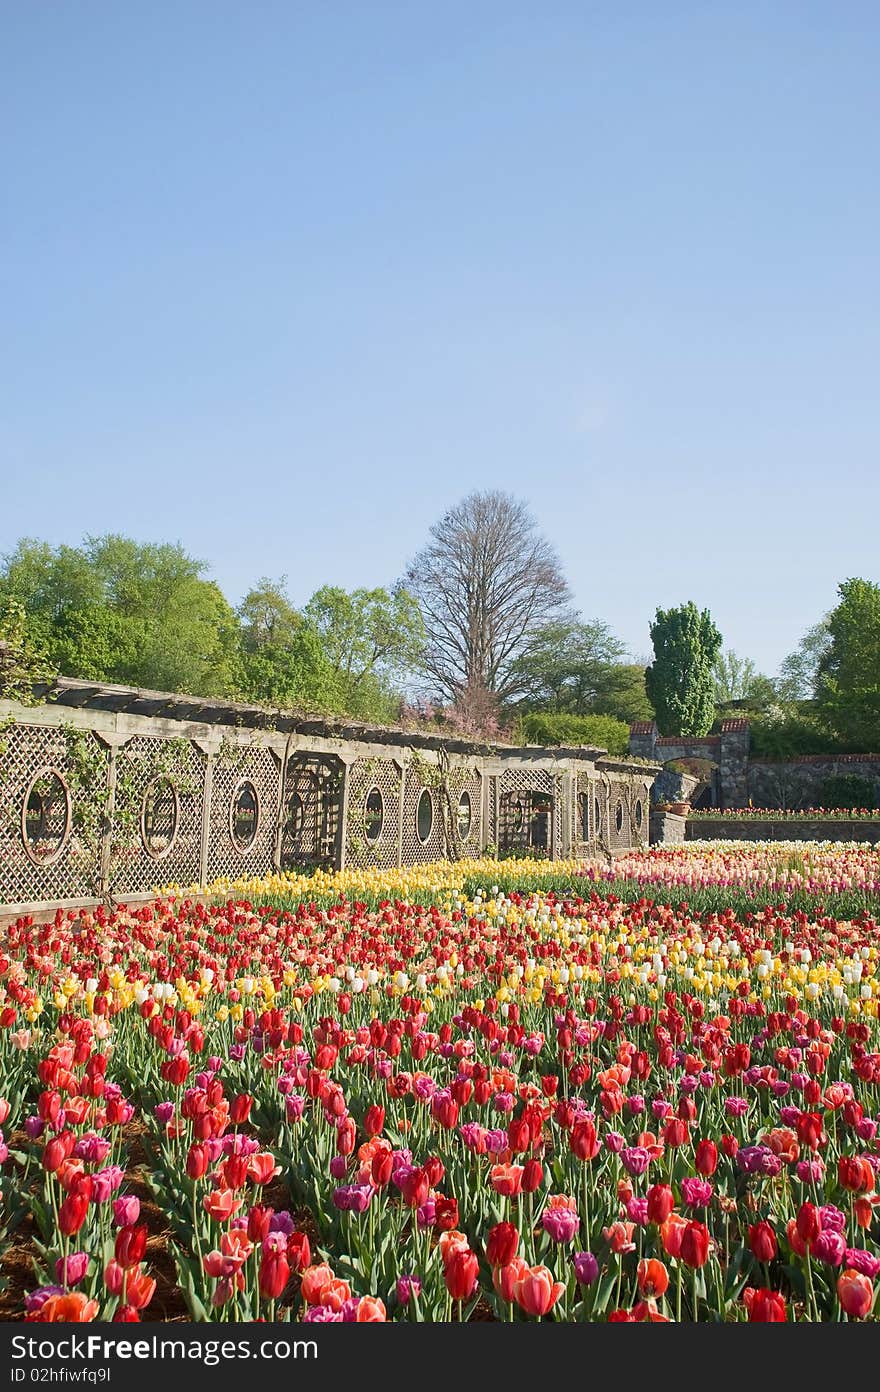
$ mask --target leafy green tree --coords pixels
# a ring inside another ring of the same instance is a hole
[[[50,680],[52,673],[44,654],[30,637],[24,608],[20,601],[8,596],[0,601],[0,699],[15,700],[24,704],[34,703],[34,685]]]
[[[317,632],[291,604],[285,590],[286,576],[276,582],[262,578],[243,600],[237,612],[240,624],[240,651],[237,669],[237,691],[245,700],[282,708],[331,710],[338,693],[334,675]]]
[[[858,578],[849,578],[838,587],[839,601],[829,618],[830,645],[819,663],[817,698],[819,715],[842,738],[859,743],[866,752],[880,748],[880,585]]]
[[[225,695],[232,689],[239,628],[234,613],[215,584],[203,578],[206,567],[175,544],[142,544],[117,535],[86,539],[81,547],[52,547],[40,541],[22,540],[0,569],[0,596],[16,599],[23,605],[33,640],[45,650],[50,664],[63,675],[201,695]]]
[[[807,631],[796,650],[783,661],[775,685],[779,699],[785,702],[799,701],[815,697],[820,664],[827,653],[831,642],[829,627],[830,614]]]
[[[535,634],[529,646],[511,665],[510,681],[523,695],[522,704],[528,708],[571,713],[586,713],[594,703],[598,686],[606,669],[621,658],[625,651],[623,645],[612,633],[608,625],[600,620],[583,621],[578,618],[564,618],[542,626]]]
[[[345,591],[340,587],[324,586],[315,593],[304,608],[303,616],[318,637],[331,674],[334,708],[367,719],[394,720],[400,699],[394,685],[400,674],[418,664],[424,641],[424,631],[418,604],[404,588]]]
[[[723,706],[732,702],[749,702],[754,709],[758,709],[775,701],[776,693],[774,682],[759,672],[751,659],[739,657],[732,649],[718,653],[713,670],[716,703]]]
[[[511,670],[512,679],[524,694],[518,705],[519,711],[544,711],[577,715],[604,714],[626,722],[652,718],[653,712],[645,691],[643,666],[621,660],[625,654],[624,645],[615,637],[606,623],[598,619],[585,621],[575,617],[554,622],[539,630],[530,646],[517,660]]]
[[[663,735],[703,736],[711,727],[715,712],[714,664],[722,643],[722,638],[707,610],[699,611],[693,601],[665,611],[658,608],[650,630],[654,651],[654,661],[645,671],[647,693],[654,706],[659,729]]]
[[[610,663],[598,673],[593,708],[595,714],[609,716],[628,725],[635,720],[648,720],[654,718],[654,709],[647,695],[645,680],[646,667],[638,663]]]

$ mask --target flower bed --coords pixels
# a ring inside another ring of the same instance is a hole
[[[796,809],[762,808],[750,806],[725,810],[711,809],[700,809],[691,813],[692,819],[701,820],[796,822],[800,821],[819,822],[824,821],[837,822],[863,821],[880,822],[880,809],[858,808],[818,808]]]
[[[285,909],[242,896],[213,904],[165,901],[130,912],[69,915],[8,930],[0,964],[0,1063],[7,1317],[49,1320],[168,1318],[341,1320],[481,1318],[504,1320],[814,1320],[871,1318],[880,1259],[877,1205],[879,1047],[877,918],[867,913],[848,921],[771,906],[745,916],[729,908],[704,915],[639,896],[627,904],[582,877],[580,894],[466,892],[459,867],[434,867],[434,887],[392,874],[385,898],[307,897]],[[837,882],[877,889],[862,852],[849,850],[837,866]],[[652,854],[630,868],[675,878],[687,857]],[[738,848],[702,855],[734,878],[747,873]],[[810,873],[820,893],[831,879],[834,852],[821,849]]]

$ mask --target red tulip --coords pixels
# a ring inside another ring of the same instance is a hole
[[[148,1231],[146,1224],[125,1225],[117,1232],[114,1249],[115,1259],[121,1267],[126,1268],[137,1266],[145,1256]]]
[[[69,1193],[60,1205],[58,1213],[58,1225],[63,1235],[70,1236],[76,1235],[84,1224],[90,1202],[86,1195],[77,1193]]]
[[[716,1172],[718,1163],[718,1147],[714,1142],[708,1139],[701,1139],[697,1144],[695,1151],[695,1169],[705,1177],[711,1177]]]
[[[675,1204],[673,1192],[670,1186],[665,1184],[657,1184],[650,1187],[647,1194],[647,1214],[649,1221],[661,1226],[668,1218],[673,1211]]]
[[[535,1193],[543,1182],[544,1174],[542,1163],[538,1159],[530,1158],[523,1165],[521,1181],[521,1191],[525,1193]]]
[[[701,1268],[706,1262],[708,1258],[710,1239],[709,1231],[705,1225],[696,1221],[689,1221],[683,1231],[681,1241],[681,1259],[689,1266],[693,1268]]]
[[[366,1112],[364,1119],[364,1130],[367,1136],[371,1138],[381,1133],[383,1129],[385,1120],[385,1108],[379,1105],[371,1105]]]
[[[774,1230],[769,1222],[762,1220],[758,1224],[750,1225],[748,1230],[750,1250],[757,1260],[763,1263],[768,1263],[775,1257],[777,1250],[777,1242]]]
[[[571,1152],[581,1161],[588,1162],[595,1158],[601,1147],[597,1137],[595,1125],[592,1120],[588,1119],[575,1124],[569,1136],[569,1144]]]
[[[240,1125],[248,1120],[254,1100],[250,1094],[239,1094],[231,1101],[229,1109],[229,1116],[232,1123],[236,1125]]]
[[[478,1257],[467,1248],[457,1247],[451,1253],[449,1259],[444,1265],[444,1278],[447,1289],[453,1300],[461,1301],[469,1299],[476,1288],[479,1270]]]
[[[486,1258],[491,1267],[507,1266],[517,1254],[519,1239],[519,1232],[515,1225],[509,1222],[500,1222],[490,1230],[486,1243]]]
[[[277,1300],[287,1285],[290,1275],[290,1268],[285,1252],[268,1251],[263,1253],[261,1258],[258,1277],[260,1294],[265,1298],[271,1300]]]
[[[787,1322],[787,1311],[786,1302],[782,1294],[765,1288],[755,1289],[748,1287],[743,1294],[743,1300],[749,1315],[749,1322]]]

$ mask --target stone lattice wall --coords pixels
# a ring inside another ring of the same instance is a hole
[[[273,869],[420,864],[457,853],[478,856],[487,848],[559,858],[628,849],[647,840],[650,791],[656,769],[648,764],[610,759],[600,750],[487,747],[420,733],[349,727],[262,710],[61,680],[47,703],[32,708],[0,701],[0,719],[12,722],[0,737],[0,904],[6,912],[52,909],[58,904],[151,896],[157,887],[263,875]],[[579,789],[588,796],[586,829],[579,818]],[[451,819],[467,833],[453,836]]]

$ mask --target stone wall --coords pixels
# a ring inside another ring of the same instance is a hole
[[[557,858],[615,853],[647,843],[654,765],[610,758],[601,749],[488,746],[421,732],[377,728],[170,694],[59,679],[36,707],[0,701],[0,758],[0,904],[7,914],[114,899],[120,901],[148,897],[160,886],[263,876],[273,870],[316,867],[385,867],[516,851]]]
[[[823,806],[822,785],[831,776],[854,775],[865,780],[874,788],[874,805],[880,805],[880,755],[851,755],[837,756],[820,755],[802,757],[784,761],[750,759],[748,763],[748,799],[756,807],[781,807],[796,809]]]
[[[655,801],[663,799],[670,775],[667,765],[678,760],[690,758],[708,759],[717,766],[714,781],[712,805],[724,810],[750,806],[771,808],[806,809],[823,805],[822,784],[831,776],[850,774],[863,778],[873,786],[875,805],[880,805],[880,755],[813,755],[784,760],[750,758],[750,733],[747,719],[723,720],[719,732],[699,738],[661,737],[654,722],[635,722],[630,729],[630,750],[633,755],[659,762],[663,767],[654,784]]]
[[[686,839],[690,841],[715,840],[776,841],[818,841],[859,842],[880,845],[880,822],[861,819],[839,821],[801,818],[782,821],[770,819],[736,818],[700,818],[692,814],[687,820]]]

